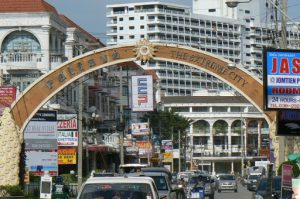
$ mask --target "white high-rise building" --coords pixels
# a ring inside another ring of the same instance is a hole
[[[262,77],[262,50],[264,46],[277,46],[279,39],[278,34],[276,34],[275,27],[280,28],[280,24],[274,24],[273,4],[268,3],[270,0],[265,1],[255,0],[248,4],[241,4],[236,8],[228,8],[225,4],[225,0],[193,0],[193,9],[189,7],[170,3],[163,3],[158,1],[152,2],[121,4],[107,5],[107,45],[113,45],[136,41],[141,39],[146,38],[153,42],[160,42],[191,46],[212,53],[230,60],[238,65],[238,67],[244,67],[258,76]],[[219,90],[230,89],[226,84],[212,76],[201,71],[184,65],[163,61],[157,62],[150,62],[143,66],[146,69],[155,69],[161,80],[162,91],[169,95],[192,95],[194,91],[201,90]],[[291,23],[288,27],[287,37],[289,48],[299,48],[300,35]]]

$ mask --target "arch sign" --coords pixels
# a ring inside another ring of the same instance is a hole
[[[145,62],[151,60],[162,60],[184,64],[200,69],[220,79],[238,91],[260,111],[263,112],[263,86],[261,81],[244,69],[230,66],[231,62],[215,55],[193,48],[182,46],[168,44],[152,43],[147,40],[141,40],[136,43],[124,45],[120,45],[102,48],[85,54],[71,60],[40,78],[28,88],[24,92],[14,103],[9,111],[4,111],[3,115],[0,119],[0,185],[5,184],[16,184],[18,178],[17,171],[13,171],[14,175],[8,176],[9,170],[13,170],[13,168],[17,168],[18,162],[11,161],[13,165],[7,167],[9,160],[17,158],[16,152],[13,154],[8,154],[9,149],[13,151],[14,147],[10,147],[10,141],[6,139],[5,143],[2,141],[7,127],[13,129],[11,125],[14,124],[16,133],[11,133],[12,137],[11,140],[19,141],[15,145],[22,142],[23,131],[27,124],[37,111],[52,97],[62,89],[79,78],[98,69],[112,65],[124,63],[139,60]],[[276,117],[275,112],[265,112],[266,119],[270,125]],[[1,181],[4,178],[5,182]]]

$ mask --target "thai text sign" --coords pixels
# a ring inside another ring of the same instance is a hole
[[[0,115],[1,115],[5,107],[10,107],[10,106],[12,103],[16,98],[16,87],[12,86],[0,86]]]
[[[132,111],[153,111],[153,83],[152,76],[132,76]]]
[[[265,106],[265,110],[293,109],[300,109],[300,71],[300,51],[291,50],[275,49],[264,49],[264,92]]]
[[[74,149],[72,148],[68,148],[70,149],[58,149],[58,163],[59,165],[72,164],[76,164],[76,151],[75,147]]]

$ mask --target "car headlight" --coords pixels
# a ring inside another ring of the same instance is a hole
[[[262,199],[264,198],[260,195],[255,195],[255,199]]]

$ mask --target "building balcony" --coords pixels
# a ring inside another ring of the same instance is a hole
[[[0,63],[8,65],[8,69],[14,70],[20,69],[25,67],[28,69],[33,69],[37,68],[37,63],[42,61],[42,54],[38,53],[2,53],[0,59]]]

